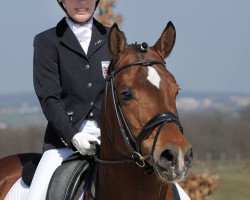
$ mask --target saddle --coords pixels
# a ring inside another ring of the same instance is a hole
[[[95,161],[94,157],[88,156],[83,156],[78,153],[76,153],[71,156],[65,160],[63,162],[56,170],[53,175],[50,181],[49,187],[47,193],[46,200],[77,200],[82,196],[83,192],[90,191],[92,183],[95,178],[97,174],[97,169],[98,167]],[[37,155],[34,159],[28,162],[24,167],[22,173],[22,179],[26,185],[30,186],[33,177],[37,166],[41,158],[41,155]],[[181,199],[177,188],[175,184],[171,184],[173,185],[173,200],[179,200]],[[94,199],[90,192],[91,199]]]
[[[79,199],[83,192],[89,191],[92,184],[93,178],[97,171],[97,166],[95,161],[92,156],[83,156],[78,153],[76,153],[63,161],[62,165],[57,168],[52,177],[48,188],[46,200],[74,200]],[[22,179],[26,185],[30,186],[33,177],[37,166],[41,157],[41,155],[35,158],[27,163],[24,167],[22,173]]]

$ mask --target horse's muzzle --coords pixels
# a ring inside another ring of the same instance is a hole
[[[162,151],[159,155],[154,167],[157,174],[162,181],[167,182],[173,182],[182,180],[186,175],[193,163],[193,154],[192,149],[190,146],[186,151],[182,150],[179,146],[178,150],[177,148],[169,148]]]

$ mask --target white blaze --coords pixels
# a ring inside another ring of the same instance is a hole
[[[160,87],[160,83],[161,79],[158,73],[153,67],[149,66],[148,69],[148,74],[147,79],[148,81],[159,89]]]

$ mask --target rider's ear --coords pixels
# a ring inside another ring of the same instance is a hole
[[[119,30],[118,25],[115,23],[111,28],[109,36],[109,48],[113,58],[114,63],[118,61],[122,52],[124,52],[124,51],[126,47],[126,38],[123,32]]]
[[[168,57],[172,50],[175,43],[176,33],[175,28],[171,21],[168,23],[161,36],[155,44],[154,47],[155,49],[162,57],[164,60],[167,56]]]

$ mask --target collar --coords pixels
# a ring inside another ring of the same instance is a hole
[[[65,17],[57,24],[56,29],[56,33],[59,38],[62,38],[63,36],[67,31],[67,30],[69,27],[68,23],[66,21],[66,17]],[[110,31],[108,30],[110,29],[104,26],[94,18],[92,16],[93,21],[92,25],[92,29],[96,28],[99,33],[104,37],[107,37],[105,36],[108,32],[106,31]]]
[[[66,21],[66,17],[65,17],[57,24],[56,29],[56,34],[58,38],[60,43],[79,54],[80,54],[86,57],[86,55],[83,50],[75,35],[71,29]],[[108,28],[104,26],[94,18],[91,19],[93,19],[92,30],[92,38],[90,44],[91,47],[88,52],[88,57],[89,57],[102,46],[107,42],[109,28]]]
[[[90,18],[87,22],[83,23],[77,23],[73,21],[67,16],[66,19],[66,21],[68,25],[71,29],[73,32],[77,31],[81,29],[90,29],[88,30],[92,31],[93,23],[93,17]]]

